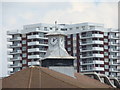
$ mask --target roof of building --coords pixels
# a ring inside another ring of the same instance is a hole
[[[90,77],[76,73],[75,76],[76,78],[71,77],[55,71],[48,69],[49,68],[38,67],[34,66],[36,67],[31,67],[27,68],[15,73],[15,74],[12,75],[3,79],[3,88],[112,88],[112,87],[98,81],[94,79],[91,79]]]
[[[50,58],[57,59],[55,58],[60,59],[67,59],[65,60],[70,59],[76,59],[76,57],[74,57],[68,54],[68,53],[64,48],[58,47],[52,50],[52,51],[48,49],[46,55],[45,55],[43,59],[42,57],[42,60],[47,59],[52,59]]]

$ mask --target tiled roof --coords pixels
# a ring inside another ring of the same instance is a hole
[[[3,88],[112,88],[112,87],[102,83],[96,80],[90,78],[90,77],[82,75],[78,73],[75,74],[76,78],[71,77],[60,73],[49,69],[48,68],[38,67],[31,67],[24,69],[8,77],[3,79]]]

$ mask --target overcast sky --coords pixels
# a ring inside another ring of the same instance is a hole
[[[117,1],[119,0],[66,0],[66,2],[62,0],[58,2],[54,2],[56,1],[54,0],[47,2],[49,0],[31,0],[24,2],[26,0],[16,0],[19,2],[15,2],[15,0],[10,0],[14,2],[8,2],[8,0],[4,0],[1,4],[0,2],[0,37],[1,35],[0,40],[1,44],[0,45],[0,65],[1,63],[0,67],[3,72],[3,76],[7,74],[7,42],[6,37],[7,39],[6,32],[7,30],[22,29],[22,26],[27,24],[44,23],[54,23],[57,19],[58,23],[64,23],[68,24],[72,23],[73,25],[74,23],[91,22],[101,23],[105,24],[105,27],[110,28],[117,28],[118,20],[117,22],[118,16],[118,8]],[[37,2],[40,1],[42,2]],[[2,60],[2,64],[1,62]],[[0,75],[1,77],[1,73]]]

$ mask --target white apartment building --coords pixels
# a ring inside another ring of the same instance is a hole
[[[63,30],[68,36],[66,38],[65,45],[66,49],[70,55],[78,57],[77,58],[76,63],[77,65],[76,70],[77,68],[77,72],[95,72],[104,74],[108,76],[115,77],[120,77],[120,74],[118,74],[118,31],[114,29],[106,29],[103,24],[91,23],[81,23],[79,24],[69,24],[71,25],[60,24],[58,28],[59,29]],[[12,48],[12,51],[7,53],[13,57],[10,58],[9,56],[8,60],[14,63],[12,64],[14,65],[10,65],[11,68],[13,68],[13,72],[11,71],[8,73],[13,73],[18,71],[29,66],[34,65],[40,65],[39,61],[38,60],[44,56],[48,47],[48,40],[46,36],[44,35],[50,31],[54,30],[54,25],[50,24],[33,24],[31,25],[25,25],[23,28],[23,30],[9,31],[6,33],[12,37],[10,38],[8,38],[8,42],[11,42],[11,44],[8,44],[8,49]]]
[[[66,38],[66,48],[69,54],[70,54],[77,57],[77,62],[76,60],[77,66],[77,72],[95,72],[99,73],[104,74],[110,77],[120,77],[120,75],[118,69],[119,62],[118,57],[118,30],[114,29],[110,29],[104,28],[104,26],[103,24],[91,23],[80,23],[82,24],[78,24],[66,25],[67,29],[66,33],[69,35]]]

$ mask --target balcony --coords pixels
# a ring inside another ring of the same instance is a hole
[[[23,45],[19,44],[14,44],[12,45],[8,45],[8,48],[12,48],[21,47]]]
[[[103,38],[103,34],[92,34],[90,35],[83,35],[82,34],[81,39],[90,38],[96,37],[99,38]]]
[[[114,68],[110,68],[109,71],[112,72],[118,72],[118,70]]]
[[[14,41],[18,41],[22,40],[21,37],[16,37],[18,38],[7,38],[7,41],[10,42]]]
[[[110,35],[109,38],[112,39],[118,39],[118,37],[116,36]]]
[[[83,48],[79,50],[83,52],[90,51],[94,51],[92,50],[97,51],[103,51],[104,50],[103,47],[94,47],[90,48]]]
[[[82,43],[80,42],[81,45],[92,44],[103,44],[103,41],[96,41],[98,40],[95,41],[83,42]]]
[[[22,67],[22,64],[14,64],[9,67],[13,68]]]
[[[109,65],[118,66],[118,64],[119,63],[115,62],[110,61],[109,64]]]
[[[48,50],[46,49],[34,48],[30,49],[28,49],[28,52],[46,52]]]
[[[87,62],[81,62],[81,65],[85,65],[96,64],[104,64],[104,61],[100,61],[96,60],[95,61]]]
[[[37,65],[37,66],[41,64],[40,63],[39,61],[35,61],[33,62],[28,62],[28,66],[32,66]]]
[[[35,39],[33,38],[42,39],[48,39],[48,38],[43,36],[37,35],[30,35],[26,38],[31,39]]]
[[[28,55],[28,59],[40,59],[42,55]]]
[[[83,72],[88,71],[92,72],[93,71],[104,71],[104,67],[95,67],[93,68],[81,68],[82,73]]]
[[[44,42],[41,42],[41,43],[38,41],[34,41],[32,42],[28,42],[28,46],[37,45],[48,46],[48,44]]]
[[[9,52],[7,53],[11,55],[23,53],[22,52],[21,50],[16,50],[18,51]]]
[[[22,60],[22,57],[18,56],[17,58],[11,58],[12,61],[17,61]]]
[[[109,45],[118,45],[118,43],[113,42],[109,42]]]
[[[111,48],[110,47],[109,52],[118,52],[118,50],[116,49]]]
[[[85,58],[98,57],[103,58],[105,56],[102,54],[95,54],[91,55],[80,55],[81,58]]]
[[[103,38],[103,34],[92,34],[92,38],[93,37]]]
[[[109,58],[116,59],[119,57],[113,55],[109,55]]]

